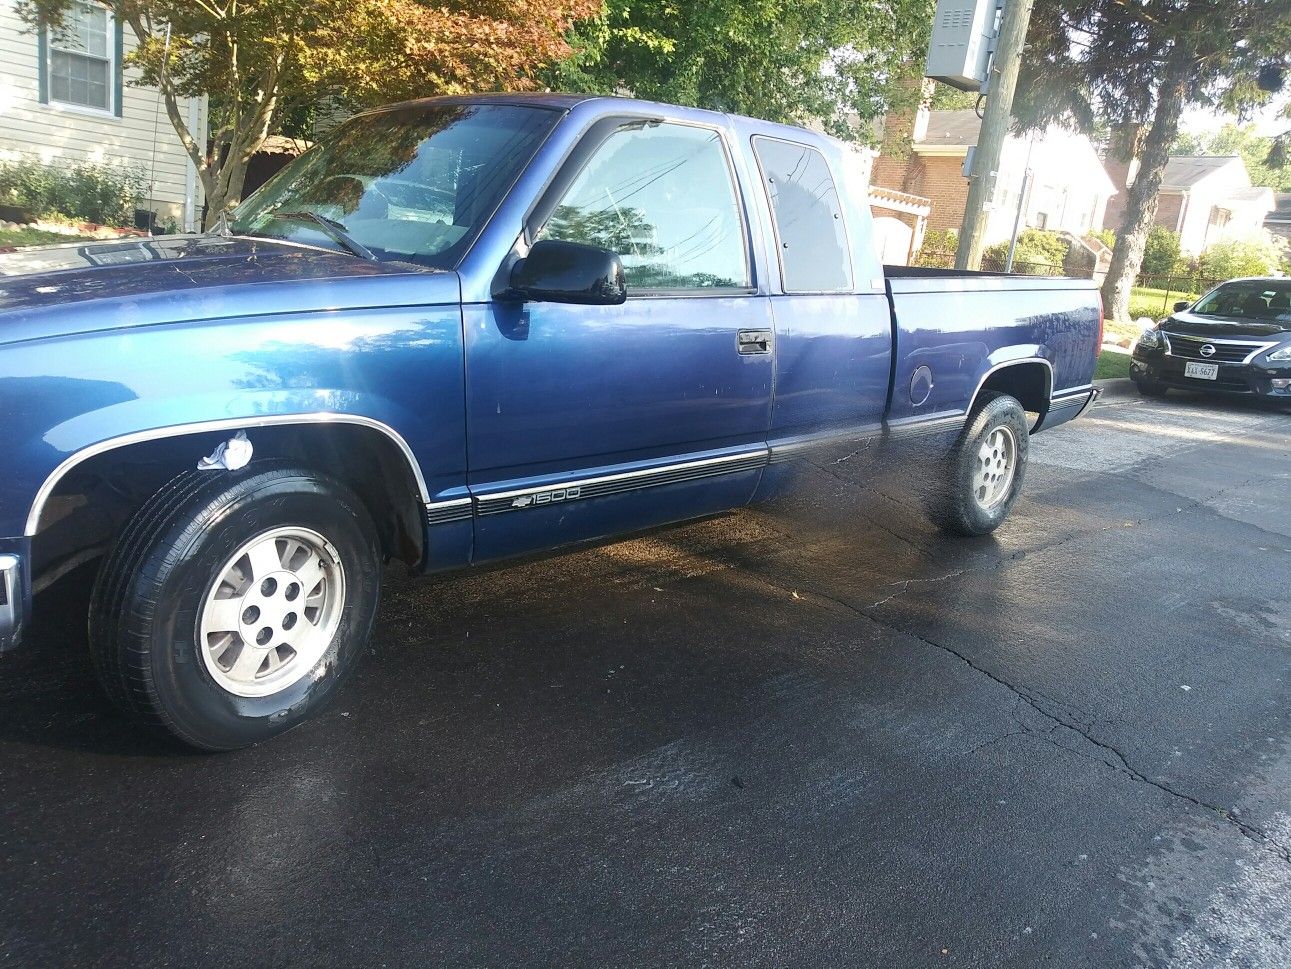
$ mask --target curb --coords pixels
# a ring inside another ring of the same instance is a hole
[[[1103,391],[1102,399],[1137,397],[1137,391],[1132,381],[1128,378],[1114,378],[1094,381],[1094,385]]]

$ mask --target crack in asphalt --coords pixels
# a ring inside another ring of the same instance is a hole
[[[968,569],[959,569],[941,576],[926,578],[912,578],[889,583],[889,586],[895,585],[900,587],[894,592],[888,596],[871,604],[868,608],[875,608],[890,602],[905,593],[911,584],[930,584],[939,583],[963,575]],[[1001,563],[1005,560],[1001,559]]]
[[[866,620],[940,651],[958,660],[974,672],[1009,691],[1028,707],[1054,725],[1049,731],[1037,731],[1018,721],[1021,731],[1011,731],[974,748],[971,753],[1011,736],[1022,735],[1033,736],[1058,748],[1101,764],[1121,774],[1195,807],[1212,813],[1243,836],[1291,866],[1291,847],[1280,842],[1261,827],[1241,819],[1225,809],[1149,776],[1131,765],[1124,752],[1114,745],[1095,736],[1091,728],[1048,708],[1047,703],[1061,709],[1062,704],[1018,686],[983,666],[955,647],[935,641],[920,633],[884,620],[849,602],[823,593],[795,590],[799,597],[826,601]],[[1095,756],[1061,743],[1051,735],[1060,728],[1070,731],[1107,756]],[[763,580],[783,591],[784,587],[763,576]]]

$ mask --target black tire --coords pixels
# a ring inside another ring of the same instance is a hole
[[[949,458],[944,490],[938,492],[931,500],[931,516],[942,529],[956,535],[977,536],[992,533],[1006,519],[1022,487],[1029,452],[1029,426],[1026,414],[1019,401],[1008,395],[982,392]],[[979,451],[997,430],[1002,428],[1013,437],[1014,459],[1011,478],[1002,485],[1002,496],[987,507],[978,497],[974,479],[979,470]]]
[[[187,472],[168,483],[138,511],[122,532],[95,580],[89,614],[89,640],[93,666],[109,698],[136,720],[167,731],[190,746],[206,750],[231,750],[259,742],[293,727],[327,704],[347,675],[368,638],[379,601],[381,556],[371,516],[356,495],[342,483],[308,470],[274,464],[254,464],[239,472]],[[235,552],[256,538],[288,525],[324,537],[327,550],[343,578],[329,611],[336,619],[324,652],[306,673],[276,692],[261,696],[235,695],[216,681],[199,640],[199,622],[207,595]]]
[[[1164,384],[1148,378],[1138,377],[1134,377],[1133,381],[1138,392],[1143,396],[1153,398],[1161,398],[1167,395],[1169,388]]]

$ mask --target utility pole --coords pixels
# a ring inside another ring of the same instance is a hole
[[[994,196],[997,171],[1011,120],[1011,112],[1022,55],[1034,0],[1005,0],[999,37],[985,89],[986,106],[977,146],[973,154],[973,163],[966,206],[956,254],[956,268],[960,270],[979,270],[983,254],[987,204]]]

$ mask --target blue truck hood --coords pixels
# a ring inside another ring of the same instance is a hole
[[[456,273],[427,271],[405,264],[383,263],[290,243],[244,237],[172,236],[152,239],[124,240],[35,248],[0,254],[0,343],[116,328],[272,314],[329,311],[374,307],[455,303],[461,299]]]

